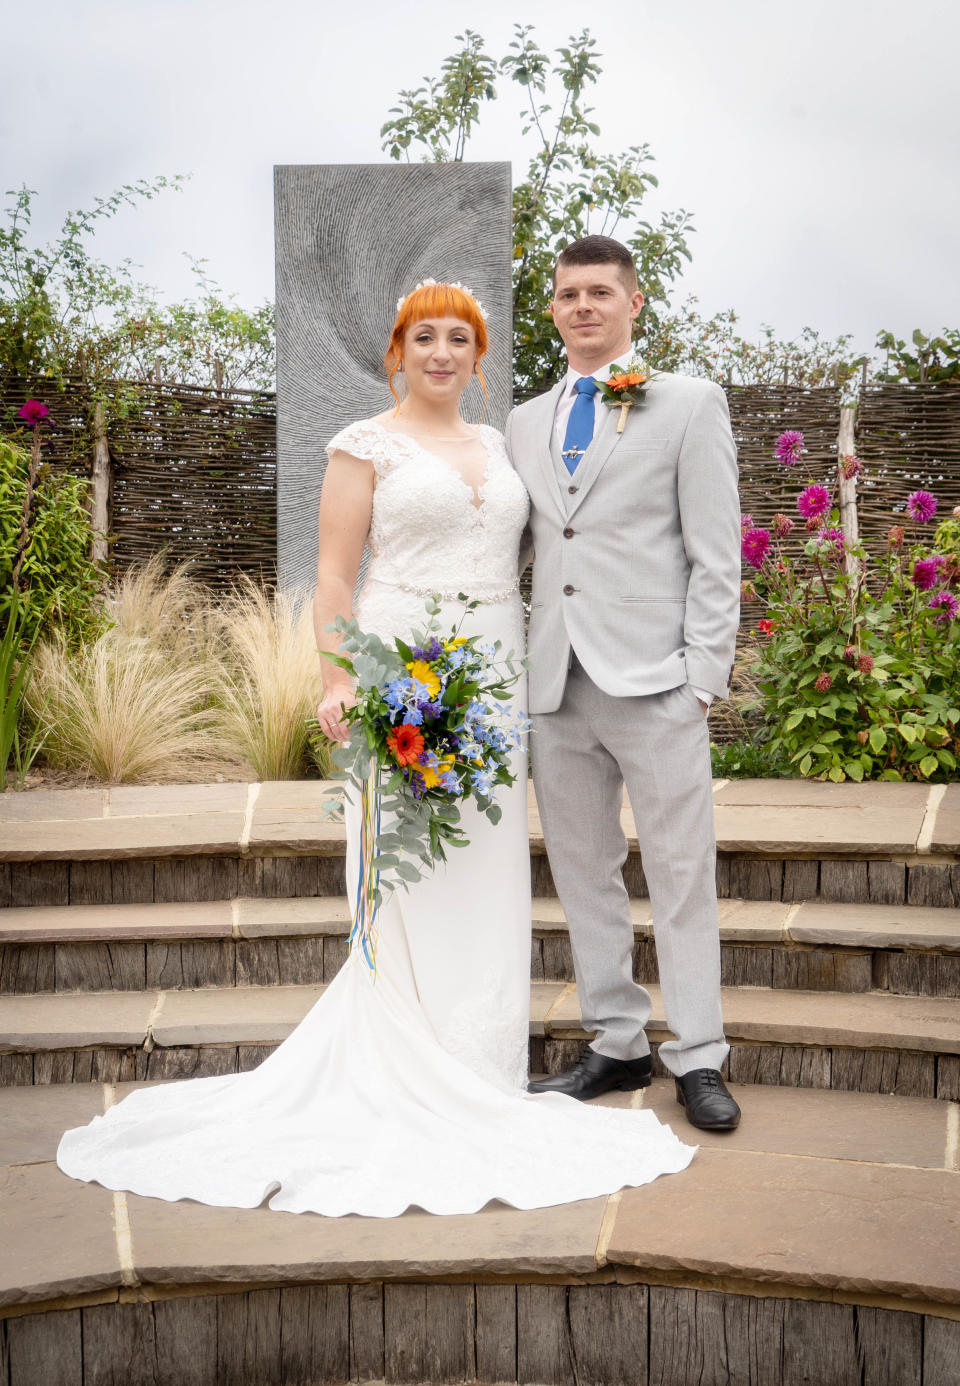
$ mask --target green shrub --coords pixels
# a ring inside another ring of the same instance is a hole
[[[59,631],[69,648],[76,648],[82,641],[94,639],[104,626],[105,618],[101,599],[104,572],[89,556],[91,530],[86,507],[87,483],[80,478],[53,473],[46,464],[40,470],[35,492],[32,518],[20,576],[21,600],[21,642],[28,645],[43,626],[44,632]],[[0,628],[6,627],[11,607],[13,572],[27,486],[30,454],[11,439],[0,437]]]

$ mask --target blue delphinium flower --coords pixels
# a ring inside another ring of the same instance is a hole
[[[484,768],[476,768],[471,773],[471,782],[482,797],[486,798],[492,796],[494,789],[494,776],[492,772]]]

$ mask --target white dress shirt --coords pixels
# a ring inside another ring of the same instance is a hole
[[[581,373],[568,368],[556,409],[555,422],[556,435],[562,452],[569,418],[577,393],[575,389],[576,381],[581,378]],[[614,365],[625,370],[635,355],[634,350],[629,350],[600,371],[594,372],[594,378],[600,380],[608,379]],[[709,708],[714,696],[711,692],[690,684],[691,688],[699,700]],[[602,404],[602,395],[598,391],[593,397],[595,415],[594,432],[596,432],[596,411]]]

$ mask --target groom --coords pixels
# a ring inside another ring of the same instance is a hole
[[[506,429],[507,449],[532,498],[531,531],[535,556],[529,641],[532,766],[548,856],[570,933],[584,1027],[596,1035],[571,1071],[529,1085],[531,1092],[557,1091],[585,1100],[614,1089],[636,1090],[651,1082],[651,1057],[645,1031],[651,997],[632,979],[633,928],[621,870],[627,849],[619,818],[624,784],[631,802],[651,901],[663,1002],[673,1039],[660,1044],[660,1058],[676,1080],[676,1095],[692,1124],[706,1130],[731,1130],[741,1114],[719,1073],[728,1051],[722,1027],[712,788],[706,713],[712,697],[726,695],[739,617],[740,533],[736,457],[723,390],[706,380],[655,374],[639,402],[625,412],[606,403],[596,383],[631,363],[631,330],[643,302],[631,253],[610,237],[590,236],[565,248],[555,265],[552,315],[567,352],[569,371],[552,391],[513,410]]]

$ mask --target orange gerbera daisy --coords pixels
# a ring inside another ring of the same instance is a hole
[[[422,734],[414,725],[403,724],[387,734],[387,744],[397,763],[402,766],[406,766],[417,763],[424,749],[424,739]]]
[[[605,382],[610,389],[617,392],[645,383],[647,378],[643,373],[637,372],[615,374]]]

